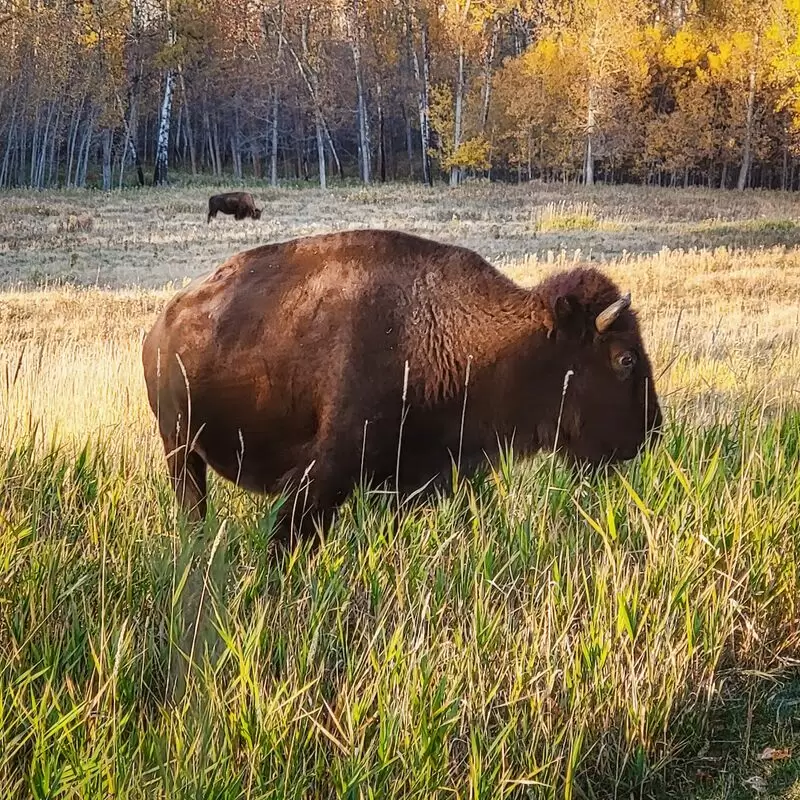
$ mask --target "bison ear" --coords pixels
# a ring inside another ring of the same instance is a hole
[[[574,295],[568,294],[559,296],[555,299],[553,311],[554,325],[553,333],[560,336],[581,336],[585,327],[585,313],[578,299]]]

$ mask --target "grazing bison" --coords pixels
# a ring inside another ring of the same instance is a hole
[[[261,209],[257,209],[252,195],[246,192],[230,192],[211,196],[209,199],[207,223],[219,212],[229,215],[234,215],[236,220],[242,220],[249,216],[256,221],[261,215]]]
[[[633,457],[662,420],[650,366],[630,303],[610,280],[594,269],[577,268],[551,277],[529,291],[518,286],[470,250],[391,231],[363,230],[302,238],[241,252],[176,295],[166,306],[143,343],[143,363],[150,405],[157,417],[175,489],[185,510],[198,519],[206,514],[206,466],[250,490],[270,493],[301,488],[288,503],[291,527],[310,518],[324,522],[363,477],[392,484],[402,496],[450,473],[453,460],[470,473],[508,441],[521,453],[557,449],[574,462],[596,464]]]

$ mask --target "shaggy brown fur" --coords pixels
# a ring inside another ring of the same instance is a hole
[[[230,192],[209,197],[207,224],[219,212],[229,215],[234,215],[236,220],[242,220],[249,217],[257,221],[261,215],[261,209],[257,209],[252,195],[246,192]]]
[[[206,466],[252,491],[272,493],[302,487],[300,505],[327,517],[365,475],[375,483],[395,482],[401,416],[405,407],[398,488],[404,495],[449,472],[460,451],[462,470],[471,471],[508,441],[523,453],[556,447],[575,461],[592,463],[633,457],[662,419],[636,317],[626,309],[602,335],[594,327],[597,315],[620,296],[616,285],[595,269],[577,269],[552,277],[530,291],[516,285],[472,251],[392,231],[364,230],[309,237],[260,247],[233,256],[210,275],[193,283],[170,301],[144,341],[143,361],[150,405],[157,416],[175,487],[185,508],[201,518],[205,513]],[[562,390],[568,369],[572,374],[562,406]],[[403,403],[404,373],[408,363],[407,396]],[[466,412],[462,421],[468,368]]]

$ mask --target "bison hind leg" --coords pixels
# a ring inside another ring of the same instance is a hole
[[[177,436],[162,436],[169,470],[171,483],[179,504],[183,511],[191,521],[199,522],[205,519],[207,508],[207,465],[198,453],[187,449],[187,445],[179,441]]]
[[[317,540],[320,534],[325,534],[333,522],[337,508],[347,496],[341,492],[333,492],[324,480],[319,481],[305,473],[301,479],[294,475],[285,483],[284,494],[284,501],[278,516],[275,539],[281,547],[292,547],[299,542],[310,539]]]
[[[316,454],[311,454],[305,469],[292,468],[280,480],[283,496],[282,505],[276,519],[274,540],[281,549],[290,549],[300,542],[311,542],[312,550],[318,545],[322,537],[328,533],[335,519],[337,510],[348,498],[357,484],[358,478],[357,466],[350,470],[350,463],[340,459],[329,460],[328,455],[317,450]]]

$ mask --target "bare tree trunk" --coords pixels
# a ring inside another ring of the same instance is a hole
[[[80,188],[81,184],[81,170],[83,158],[83,154],[87,139],[90,118],[91,112],[88,113],[84,122],[74,155],[74,171],[72,183],[73,188]]]
[[[23,120],[21,131],[21,135],[18,139],[17,158],[17,185],[21,186],[25,185],[26,179],[25,175],[26,171],[27,157],[27,140],[28,128],[27,121]]]
[[[358,99],[359,133],[359,148],[361,159],[361,173],[362,181],[366,184],[370,184],[371,148],[370,143],[369,122],[367,114],[367,107],[364,88],[361,73],[360,63],[356,70],[356,76]]]
[[[60,151],[62,140],[61,124],[63,112],[63,103],[59,101],[58,108],[51,141],[49,162],[47,170],[47,176],[46,183],[49,187],[54,185],[54,175],[57,182],[57,161],[56,154],[60,155]]]
[[[595,129],[595,113],[596,91],[593,81],[589,85],[588,100],[587,126],[585,152],[584,173],[584,184],[590,186],[594,184],[594,164],[593,141]]]
[[[12,147],[14,143],[15,133],[15,122],[13,122],[9,129],[2,165],[0,168],[0,187],[6,188],[7,184],[7,177],[10,171],[9,166],[11,157]]]
[[[213,115],[212,140],[214,150],[214,154],[218,172],[217,173],[218,177],[223,176],[223,161],[222,154],[220,150],[220,143],[218,119],[216,113]]]
[[[782,157],[781,182],[781,190],[786,192],[788,179],[789,165],[789,143],[788,140],[784,143]]]
[[[67,163],[65,181],[67,189],[72,185],[73,165],[75,157],[75,150],[78,132],[80,125],[80,118],[82,113],[84,101],[82,97],[80,106],[74,111],[70,123],[70,133],[67,151]]]
[[[462,129],[462,115],[464,88],[464,75],[465,57],[463,44],[459,43],[458,64],[454,116],[453,154],[456,154],[461,143]],[[461,180],[461,171],[459,167],[455,166],[451,166],[450,177],[450,186],[454,187],[458,186]]]
[[[213,143],[212,129],[206,100],[204,101],[203,120],[203,126],[206,146],[208,153],[208,157],[214,176],[219,176],[218,164]]]
[[[37,159],[34,184],[37,189],[43,188],[45,180],[45,169],[47,161],[47,150],[52,128],[52,119],[55,108],[55,101],[48,104],[47,118],[44,132],[39,147],[39,151]]]
[[[143,170],[143,166],[139,156],[137,148],[136,148],[133,136],[130,136],[128,145],[131,157],[136,167],[137,173],[137,179],[140,187],[145,186],[145,180]]]
[[[13,105],[10,119],[5,151],[3,156],[2,167],[0,167],[0,187],[5,187],[10,184],[10,165],[12,150],[16,135],[17,120],[16,115],[17,111],[19,94],[15,91]]]
[[[358,0],[352,0],[352,17],[347,15],[347,24],[355,71],[357,98],[358,128],[359,134],[359,161],[361,178],[364,184],[370,184],[370,170],[371,152],[369,136],[369,124],[362,71],[361,54],[360,48],[359,13]]]
[[[414,179],[415,175],[413,152],[413,135],[410,115],[407,108],[404,107],[406,142],[406,146],[408,162],[409,176],[410,179]]]
[[[294,118],[295,135],[294,139],[295,143],[296,171],[297,180],[308,179],[308,175],[304,173],[305,161],[305,125],[299,114],[295,113]]]
[[[80,174],[77,181],[78,188],[85,188],[88,172],[88,166],[91,143],[94,134],[95,114],[93,110],[87,121],[86,132],[82,144],[82,149],[83,153],[78,165],[80,170]]]
[[[481,123],[480,132],[484,134],[487,126],[490,106],[492,85],[492,67],[494,60],[498,37],[498,27],[492,20],[492,32],[490,38],[490,43],[484,60],[482,98]]]
[[[241,153],[240,117],[237,99],[235,110],[233,117],[233,129],[229,137],[231,150],[234,175],[237,181],[241,182],[243,177]]]
[[[583,175],[585,185],[590,186],[595,183],[594,166],[594,142],[598,96],[597,78],[592,70],[600,68],[595,65],[602,62],[597,53],[600,40],[600,23],[598,11],[595,9],[595,15],[593,32],[589,46],[589,66],[586,127],[585,154]]]
[[[188,141],[192,176],[197,176],[197,158],[194,134],[191,122],[191,117],[188,94],[187,94],[183,70],[182,66],[178,66],[178,72],[185,115],[186,137]]]
[[[344,173],[342,164],[339,157],[330,131],[320,108],[319,113],[319,117],[321,121],[324,134],[336,168],[340,180],[344,181]]]
[[[129,97],[127,114],[124,118],[125,134],[125,138],[120,159],[120,170],[118,187],[121,192],[123,185],[124,168],[127,156],[130,156],[131,163],[135,166],[137,174],[138,185],[144,187],[145,183],[142,164],[135,143],[135,129],[137,116],[136,111],[137,107],[136,100],[132,98],[132,93],[129,92]]]
[[[30,149],[30,161],[28,173],[27,185],[32,188],[35,186],[35,168],[37,163],[40,120],[40,107],[37,103]]]
[[[271,92],[270,141],[270,185],[274,187],[278,186],[278,122],[280,107],[280,100],[279,81],[277,78],[272,81]],[[280,69],[282,63],[284,36],[284,5],[282,1],[278,4],[279,20],[276,24],[278,34],[275,58],[276,69]]]
[[[422,69],[420,69],[420,62],[416,48],[411,41],[411,48],[415,78],[418,86],[418,105],[422,154],[423,181],[433,187],[433,178],[430,161],[429,94],[429,57],[427,37],[427,27],[424,23],[421,30],[422,48]],[[410,37],[411,29],[409,24],[408,31]]]
[[[314,108],[315,124],[319,130],[317,131],[318,141],[321,134],[323,138],[323,145],[326,140],[330,150],[340,178],[343,179],[343,169],[334,142],[324,118],[318,92],[318,78],[316,72],[309,64],[308,31],[306,19],[302,21],[301,28],[301,42],[303,54],[303,59],[301,59],[289,42],[285,38],[281,30],[281,34],[296,64],[299,73],[305,83]]]
[[[102,169],[103,191],[108,193],[112,187],[112,142],[113,132],[108,127],[103,131],[102,140],[103,158]]]
[[[381,183],[386,183],[386,158],[385,133],[384,112],[382,90],[382,85],[379,80],[376,85],[377,112],[378,114],[378,140],[377,167]]]
[[[274,187],[278,186],[278,124],[279,102],[279,94],[277,86],[274,86],[272,90],[272,110],[270,122],[271,131],[270,134],[270,185]]]
[[[168,173],[168,150],[172,99],[174,83],[174,73],[172,69],[168,69],[165,76],[165,86],[160,115],[156,151],[153,184],[161,187],[167,183]]]
[[[315,121],[317,149],[319,172],[320,189],[327,189],[326,173],[325,150],[325,144],[323,135],[322,124],[319,113],[317,112]]]
[[[176,165],[180,164],[182,167],[185,163],[185,159],[182,155],[180,146],[181,138],[184,132],[183,119],[185,111],[184,105],[181,103],[178,107],[177,115],[174,127],[172,161]]]
[[[757,73],[757,64],[759,45],[759,38],[757,34],[754,43],[754,50],[749,71],[749,83],[746,110],[746,118],[742,160],[737,182],[737,188],[740,192],[746,188],[752,163],[752,145]]]
[[[53,167],[56,147],[61,138],[59,129],[61,112],[61,106],[59,102],[55,117],[45,151],[43,152],[42,159],[40,182],[43,187],[48,187],[52,186]]]
[[[238,140],[238,129],[230,135],[230,145],[232,157],[232,163],[234,172],[234,176],[236,180],[241,182],[242,178],[242,171],[241,158]]]

